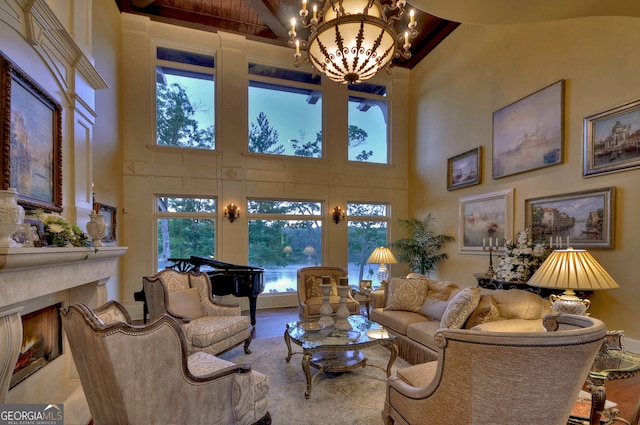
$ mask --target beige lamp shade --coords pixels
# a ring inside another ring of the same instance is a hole
[[[553,303],[553,311],[558,313],[585,314],[590,305],[590,300],[582,300],[575,296],[574,290],[592,291],[618,288],[619,286],[609,274],[587,250],[576,250],[569,248],[565,250],[554,250],[528,281],[528,285],[536,287],[566,290],[561,296],[551,295],[550,299]]]
[[[398,262],[392,253],[389,248],[383,247],[377,247],[372,253],[368,259],[366,263],[376,263],[380,264],[380,268],[378,269],[377,276],[380,283],[383,281],[388,279],[389,275],[388,269],[386,268],[386,264],[394,264]]]
[[[377,247],[372,253],[368,259],[367,263],[392,264],[398,263],[390,249],[385,247]]]

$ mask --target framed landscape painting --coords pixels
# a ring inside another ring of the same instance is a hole
[[[563,159],[563,128],[564,106],[564,79],[557,82],[494,112],[493,117],[493,161],[492,174],[494,179],[562,163]]]
[[[482,254],[484,242],[488,242],[491,237],[496,242],[503,240],[512,234],[513,214],[513,188],[501,191],[461,198],[459,205],[459,231],[458,240],[460,253],[475,254]]]
[[[1,96],[0,113],[0,147],[0,166],[2,170],[1,189],[12,187],[19,192],[18,202],[28,209],[41,208],[50,211],[62,212],[62,107],[25,73],[7,58],[0,54],[0,92]]]
[[[603,188],[603,189],[584,191],[525,200],[525,219],[526,225],[530,230],[530,236],[535,243],[544,243],[548,245],[551,241],[555,246],[559,238],[562,242],[562,247],[565,248],[569,245],[574,248],[613,248],[614,237],[613,232],[614,227],[615,187]]]
[[[447,189],[449,191],[473,185],[476,185],[480,183],[480,166],[481,160],[480,155],[481,151],[481,147],[478,147],[448,159],[447,180]]]
[[[583,174],[585,178],[600,174],[640,167],[640,99],[632,102],[586,118],[584,122],[584,161]]]

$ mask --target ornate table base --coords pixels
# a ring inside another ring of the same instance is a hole
[[[394,337],[382,338],[369,338],[366,333],[360,332],[360,339],[349,341],[338,339],[331,341],[327,334],[332,331],[332,327],[316,333],[311,337],[303,332],[297,322],[287,323],[284,338],[288,352],[286,359],[287,364],[295,354],[302,354],[302,366],[306,379],[306,385],[305,398],[309,400],[313,383],[318,375],[330,372],[345,372],[367,366],[372,366],[386,372],[388,378],[391,374],[391,369],[397,357],[398,351]],[[381,345],[390,349],[390,356],[386,368],[382,366],[368,363],[362,349],[376,345]],[[369,321],[360,316],[348,316],[353,328],[362,330],[363,321],[368,326],[380,327],[377,323]],[[291,341],[302,347],[302,352],[292,352]],[[311,338],[316,338],[312,344],[304,344]],[[315,374],[311,375],[311,368],[318,369]]]

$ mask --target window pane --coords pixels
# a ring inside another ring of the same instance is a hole
[[[215,143],[214,120],[215,120],[214,93],[215,88],[213,75],[163,66],[156,66],[156,111],[157,145],[209,149],[215,149]]]
[[[349,96],[348,110],[349,136],[348,160],[353,161],[357,161],[375,163],[388,163],[387,135],[387,101],[382,99],[373,99],[353,96]]]
[[[348,259],[349,281],[349,285],[358,285],[361,280],[366,279],[373,280],[372,285],[377,286],[381,284],[377,279],[376,274],[380,264],[367,264],[368,258],[376,247],[387,245],[387,223],[383,221],[362,221],[350,220],[348,223]]]
[[[163,212],[183,212],[188,213],[193,212],[208,213],[212,214],[216,212],[216,200],[211,198],[177,197],[168,197],[158,196],[158,211]]]
[[[319,202],[307,202],[285,201],[275,201],[271,200],[267,201],[255,200],[248,200],[248,214],[268,214],[291,215],[321,215],[321,208],[322,204]]]
[[[362,279],[373,280],[372,284],[376,286],[380,284],[375,275],[380,265],[366,263],[373,250],[377,247],[387,245],[388,204],[358,203],[347,203],[347,213],[349,218],[348,225],[348,253],[349,257],[348,262],[350,285],[358,285]],[[379,217],[382,219],[371,220],[367,220],[368,217]]]
[[[157,218],[157,233],[158,271],[164,269],[169,263],[168,258],[188,258],[193,255],[204,257],[215,256],[215,221],[210,219]]]
[[[270,82],[252,80],[249,84],[248,94],[249,100],[249,152],[269,154],[318,158],[322,157],[322,95],[320,85],[316,88],[308,85],[287,85],[287,81],[307,83],[311,78],[309,74],[269,67],[261,67],[251,64],[248,71],[253,75],[260,75],[280,78],[283,84],[277,84]]]
[[[316,220],[249,220],[249,265],[264,268],[265,292],[273,293],[286,292],[295,292],[297,288],[296,276],[298,268],[310,266],[318,266],[322,264],[322,221]]]
[[[352,216],[369,217],[375,216],[386,217],[387,215],[387,204],[369,204],[351,203],[347,205],[347,213],[351,218]]]

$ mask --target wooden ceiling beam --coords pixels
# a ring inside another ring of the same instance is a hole
[[[280,39],[286,40],[289,38],[288,31],[282,24],[278,18],[277,11],[273,9],[269,3],[262,0],[247,0],[248,3],[277,37]]]

